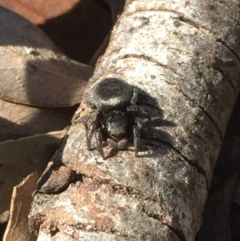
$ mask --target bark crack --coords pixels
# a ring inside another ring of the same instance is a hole
[[[136,190],[131,187],[128,187],[121,184],[117,184],[115,183],[111,180],[102,180],[96,179],[95,180],[93,176],[86,176],[85,174],[81,174],[85,177],[90,179],[93,183],[86,182],[92,187],[92,184],[97,185],[99,190],[102,187],[106,188],[106,187],[113,191],[114,193],[121,194],[126,196],[128,195],[138,199],[140,202],[145,201],[161,206],[161,201],[151,197],[147,196],[140,191]],[[106,233],[115,235],[119,237],[128,238],[127,240],[134,241],[138,241],[133,237],[131,237],[128,235],[121,233],[117,230],[116,229],[97,225],[93,226],[92,223],[77,223],[77,228],[82,230],[86,232],[104,232]],[[142,212],[145,213],[148,217],[153,218],[161,222],[161,224],[167,226],[170,230],[174,232],[177,237],[182,241],[188,241],[185,239],[180,237],[185,237],[183,233],[178,229],[173,227],[169,224],[163,221],[163,220],[159,215],[155,214],[150,214],[146,212],[142,204],[140,204],[142,208]]]
[[[230,15],[229,13],[233,14],[232,13],[232,12],[230,8],[226,9],[231,11],[225,11],[226,15],[232,20],[239,26],[240,26],[240,24],[233,16],[235,15]],[[227,6],[230,5],[225,2],[220,0],[221,1],[215,1],[220,5],[222,5],[221,8],[225,7],[229,7]]]
[[[196,103],[196,101],[191,99],[188,95],[181,90],[177,90],[190,101],[196,105],[207,117],[215,128],[217,132],[219,135],[221,141],[223,141],[223,136],[221,131],[217,123],[211,115],[198,103]]]
[[[232,89],[234,93],[235,97],[237,96],[236,89],[233,83],[226,72],[225,74],[224,72],[221,68],[217,67],[213,67],[213,69],[217,71],[221,74],[222,74],[222,76],[226,77],[227,82],[228,82]]]
[[[205,33],[215,36],[215,34],[212,30],[198,22],[192,20],[186,17],[179,13],[178,18],[178,20],[187,24]]]
[[[167,226],[171,231],[173,231],[180,241],[187,241],[187,240],[183,232],[179,229],[163,221],[163,219],[160,215],[152,213],[147,212],[145,209],[143,204],[141,204],[142,201],[149,201],[155,204],[161,205],[160,201],[155,198],[148,197],[139,191],[137,190],[132,189],[134,188],[124,186],[120,184],[116,184],[111,180],[103,180],[102,183],[99,179],[97,180],[92,177],[83,175],[87,178],[91,179],[93,182],[97,183],[98,187],[101,188],[101,186],[110,188],[115,193],[126,195],[134,196],[136,198],[140,201],[141,208],[142,213],[146,214],[149,217],[154,219],[158,221],[163,225]],[[106,233],[115,235],[119,237],[128,238],[128,240],[135,241],[136,239],[125,234],[120,233],[119,231],[113,228],[105,227],[101,226],[101,227],[96,224],[96,227],[91,225],[93,224],[91,223],[77,223],[77,228],[82,230],[86,232],[104,232]],[[92,184],[88,184],[91,185],[92,187]]]
[[[229,47],[225,41],[221,39],[218,39],[215,41],[220,43],[228,49],[236,58],[240,63],[240,58],[236,52],[231,48]]]
[[[113,228],[105,227],[101,226],[93,226],[93,224],[91,223],[82,223],[78,222],[80,223],[76,224],[76,228],[83,231],[87,233],[96,233],[101,232],[114,235],[118,237],[127,238],[127,240],[132,241],[139,241],[133,237],[130,236],[125,234],[120,233],[119,231]]]
[[[228,15],[228,17],[232,20],[239,26],[240,26],[240,23],[235,19],[231,17],[233,16]]]
[[[147,56],[143,54],[125,54],[124,56],[120,56],[118,59],[134,58],[139,59],[143,59],[149,62],[151,62],[157,65],[158,66],[163,67],[163,68],[171,70],[174,74],[178,75],[181,79],[186,81],[182,76],[171,67],[168,65],[166,65],[162,64],[153,58],[149,56]]]
[[[167,226],[179,239],[181,241],[187,241],[187,240],[182,230],[179,229],[170,225],[163,221],[160,215],[152,213],[147,212],[144,207],[144,205],[141,205],[142,208],[142,212],[148,216],[148,217],[158,221],[163,225]]]
[[[152,62],[159,66],[163,67],[170,70],[175,74],[179,76],[183,81],[187,81],[184,77],[177,72],[171,67],[160,63],[158,61],[151,57],[143,54],[125,54],[124,56],[120,56],[119,59],[129,58],[137,58],[141,59],[142,58],[147,61]],[[226,73],[221,69],[218,67],[210,66],[208,65],[204,62],[201,63],[207,68],[209,68],[209,67],[218,72],[223,75],[222,76],[226,77],[226,80],[229,84],[233,91],[235,96],[237,95],[235,86],[234,85],[227,72]],[[189,52],[183,51],[179,49],[173,48],[168,48],[177,52],[182,53],[191,57],[194,58],[194,57],[198,59],[199,61],[199,54],[197,54],[189,49],[190,50]],[[192,86],[193,86],[190,82],[188,83]],[[227,49],[230,51],[232,51],[228,49],[230,48]],[[185,46],[187,46],[186,44]],[[119,50],[120,52],[120,49]]]
[[[196,28],[201,31],[215,36],[215,33],[209,28],[198,22],[192,20],[184,16],[184,14],[180,12],[170,9],[161,8],[155,9],[143,9],[137,8],[134,12],[130,12],[123,15],[127,17],[128,17],[132,15],[136,14],[140,12],[163,12],[172,13],[176,15],[178,20],[183,22],[191,26]]]
[[[218,73],[222,74],[222,76],[226,77],[226,79],[233,91],[235,96],[237,96],[236,89],[234,85],[227,72],[225,73],[221,68],[208,65],[204,62],[201,63],[206,67],[214,69],[214,70],[220,72]],[[197,58],[199,61],[199,54],[195,54],[194,52],[188,52],[184,51],[174,48],[170,48],[168,49],[172,49],[176,51],[176,52],[183,53],[186,55],[190,55],[189,56]],[[180,75],[177,73],[176,73],[176,74]],[[181,38],[180,40],[182,41]]]
[[[187,158],[184,154],[182,154],[180,150],[179,150],[170,143],[164,140],[158,140],[154,138],[152,138],[154,141],[159,142],[169,147],[173,150],[180,156],[190,165],[194,167],[198,172],[199,173],[204,176],[204,177],[206,181],[206,189],[208,189],[208,182],[206,172],[195,160],[191,160]]]
[[[155,204],[161,204],[161,200],[147,195],[139,190],[133,188],[129,186],[125,186],[122,184],[116,183],[112,180],[108,179],[103,180],[105,179],[100,180],[97,176],[96,178],[93,176],[88,176],[82,173],[80,174],[84,175],[86,179],[87,178],[91,179],[92,181],[91,185],[95,185],[98,188],[104,187],[105,188],[106,186],[114,192],[114,193],[119,194],[126,195],[130,196],[135,197],[144,201],[149,201]],[[83,182],[84,184],[84,179]]]

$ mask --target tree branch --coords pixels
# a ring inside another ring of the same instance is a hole
[[[90,111],[91,87],[94,83],[106,78],[113,77],[124,80],[140,89],[146,94],[148,111],[157,118],[162,110],[164,119],[160,125],[155,125],[151,136],[152,144],[147,151],[140,153],[140,157],[136,158],[131,150],[119,152],[111,158],[103,159],[97,150],[87,151],[84,126],[80,122],[71,127],[66,145],[52,157],[55,162],[62,162],[78,174],[79,180],[72,184],[64,191],[57,195],[39,194],[35,195],[30,216],[31,226],[34,230],[40,228],[38,240],[121,240],[168,240],[193,241],[201,223],[201,218],[215,162],[218,155],[228,120],[240,88],[239,76],[240,72],[239,60],[240,52],[239,24],[240,20],[239,10],[230,1],[196,1],[130,0],[126,2],[125,9],[112,32],[110,42],[105,54],[98,61],[94,75],[90,81],[78,113],[81,117]]]

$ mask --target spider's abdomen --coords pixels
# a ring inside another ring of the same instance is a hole
[[[110,111],[112,110],[116,110],[122,109],[127,106],[130,102],[133,95],[133,87],[126,82],[119,79],[113,78],[109,78],[103,80],[95,86],[94,90],[93,91],[93,96],[96,107],[100,110],[105,113]]]
[[[128,119],[127,115],[123,112],[118,110],[115,110],[108,113],[105,120],[105,127],[108,134],[113,140],[118,141],[122,139],[125,136],[128,129]]]

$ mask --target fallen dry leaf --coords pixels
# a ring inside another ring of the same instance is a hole
[[[33,2],[34,1],[28,0],[0,0],[0,5],[13,11],[23,16],[35,24],[43,24],[47,19],[59,16],[70,9],[75,5],[77,1],[75,0],[69,0],[65,1],[61,0],[53,0],[47,1],[37,0]]]
[[[35,172],[31,174],[22,181],[18,186],[14,187],[12,196],[9,221],[4,235],[4,241],[11,241],[15,240],[20,241],[32,241],[36,240],[36,236],[35,236],[31,233],[30,232],[28,226],[28,214],[30,209],[32,198],[31,194],[32,194],[36,187],[36,184],[39,177],[39,176],[36,170]]]
[[[8,221],[9,217],[9,210],[7,210],[1,214],[0,217],[0,224],[6,223]]]
[[[47,163],[45,163],[45,168],[41,162],[45,162],[49,161],[54,152],[58,148],[65,133],[65,131],[60,131],[44,134],[38,135],[13,141],[8,141],[0,143],[0,215],[4,212],[9,209],[12,192],[13,187],[21,182],[24,178],[35,170],[38,165],[41,170],[45,169]]]
[[[37,0],[32,1],[30,0],[0,0],[0,5],[7,8],[12,11],[13,11],[24,17],[41,28],[60,50],[69,57],[82,63],[89,63],[94,53],[98,48],[102,42],[105,36],[107,36],[112,27],[112,21],[109,7],[103,1],[89,0],[47,0],[49,1]]]
[[[28,136],[54,131],[58,131],[63,129],[70,124],[72,116],[76,107],[60,108],[39,108],[23,105],[8,102],[0,99],[0,142],[8,140],[12,140]]]
[[[0,98],[9,101],[33,106],[50,107],[60,107],[71,106],[80,102],[87,81],[92,74],[93,68],[74,61],[62,55],[54,45],[42,31],[27,20],[20,16],[6,9],[0,7],[0,91]]]

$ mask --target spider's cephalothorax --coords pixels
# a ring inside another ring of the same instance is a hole
[[[103,151],[103,142],[109,140],[113,141],[117,147],[119,142],[127,143],[129,137],[133,137],[133,143],[135,150],[135,156],[138,155],[140,140],[140,130],[146,126],[145,119],[147,118],[148,122],[147,126],[148,130],[148,140],[150,143],[150,137],[151,119],[148,112],[142,107],[137,104],[138,96],[137,89],[122,80],[115,78],[109,78],[103,80],[95,85],[92,89],[93,107],[89,115],[85,116],[82,120],[85,126],[86,130],[87,145],[89,150],[90,150],[92,136],[95,132],[96,146],[103,158],[105,158]]]

